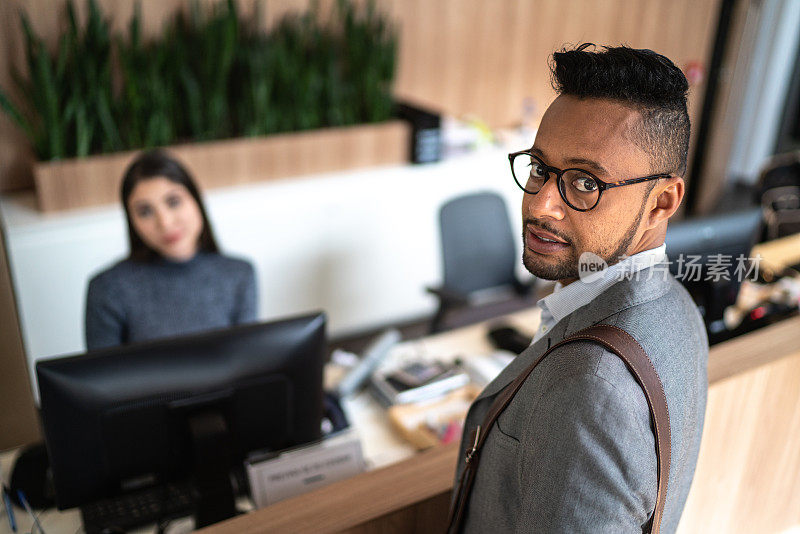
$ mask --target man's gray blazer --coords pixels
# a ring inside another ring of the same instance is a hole
[[[655,506],[657,487],[657,460],[650,414],[644,393],[621,359],[595,343],[580,341],[556,348],[533,372],[492,428],[481,451],[479,466],[465,516],[464,531],[471,533],[504,532],[639,533],[647,529]],[[551,345],[587,326],[603,322],[623,328],[639,341],[652,361],[666,392],[671,429],[671,462],[661,532],[667,534],[676,530],[694,473],[702,433],[707,393],[707,335],[697,308],[684,288],[671,275],[664,279],[664,265],[639,271],[639,279],[620,280],[592,301],[558,322],[551,331],[522,353],[479,395],[468,413],[456,477],[460,477],[471,430],[480,424],[496,395]]]

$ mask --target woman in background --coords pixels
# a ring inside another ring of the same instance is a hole
[[[85,331],[88,350],[151,339],[169,337],[256,321],[257,303],[254,269],[247,261],[227,257],[220,253],[195,183],[182,165],[161,150],[142,153],[127,169],[121,187],[121,198],[127,220],[130,249],[129,256],[90,280],[87,297]]]

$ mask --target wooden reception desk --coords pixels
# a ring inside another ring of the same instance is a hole
[[[796,317],[712,347],[709,354],[709,392],[703,439],[695,477],[678,532],[778,533],[800,524],[800,348],[800,317]],[[456,445],[429,450],[397,463],[213,526],[201,531],[210,534],[240,534],[265,532],[318,533],[378,533],[441,532],[445,525],[457,454]]]
[[[711,347],[708,365],[709,389],[703,438],[694,480],[677,533],[717,532],[751,534],[781,533],[800,526],[800,357],[800,317],[795,317]],[[210,527],[202,531],[211,534],[241,534],[262,532],[380,534],[420,532],[442,532],[445,526],[457,457],[457,445],[453,445],[428,450],[394,464]],[[764,258],[763,267],[776,271],[800,261],[800,234],[758,245],[752,252]],[[479,344],[483,333],[480,328],[472,327],[444,335],[428,344],[452,345],[460,350]],[[524,323],[539,319],[523,312],[516,319]]]
[[[711,347],[708,364],[709,390],[703,438],[693,485],[677,533],[720,532],[737,534],[786,533],[800,526],[800,380],[800,317],[795,317]],[[364,392],[347,404],[354,428],[361,434],[366,458],[375,469],[316,491],[211,526],[201,532],[212,534],[283,533],[379,533],[442,532],[445,525],[457,456],[456,444],[418,453],[392,432],[384,413]],[[402,344],[398,349],[427,354],[479,354],[492,350],[486,338],[486,326],[480,324]],[[755,251],[767,260],[765,266],[776,271],[800,261],[800,235],[760,245]],[[75,509],[62,512],[51,510],[38,515],[48,533],[72,533],[80,530],[80,516]],[[522,331],[532,332],[538,324],[538,308],[516,313],[506,319]],[[0,454],[0,465],[7,474],[14,454]],[[192,527],[176,528],[169,532],[186,532]],[[21,528],[28,529],[23,515]]]

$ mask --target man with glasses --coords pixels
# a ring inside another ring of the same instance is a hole
[[[463,470],[473,435],[497,395],[551,346],[579,330],[598,323],[614,325],[629,332],[646,351],[664,387],[671,430],[671,457],[661,533],[675,532],[692,481],[701,439],[707,391],[707,339],[700,313],[683,287],[668,273],[664,241],[668,222],[683,198],[690,125],[686,106],[687,82],[682,72],[667,58],[652,51],[618,47],[594,48],[587,44],[552,54],[552,83],[558,95],[544,115],[532,147],[509,155],[513,178],[522,190],[523,264],[536,277],[557,281],[554,292],[539,302],[542,323],[530,347],[485,388],[468,413],[456,481]],[[486,434],[472,489],[466,502],[464,532],[649,532],[656,502],[657,462],[653,424],[644,392],[622,360],[596,343],[576,342],[558,347],[534,370]]]

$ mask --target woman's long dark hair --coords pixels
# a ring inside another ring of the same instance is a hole
[[[124,175],[121,186],[121,200],[125,211],[128,228],[130,250],[128,258],[134,261],[148,262],[160,257],[159,253],[148,246],[136,232],[132,223],[128,200],[133,190],[138,183],[145,180],[162,177],[185,187],[197,203],[203,220],[203,228],[199,238],[198,251],[218,253],[219,250],[201,198],[195,182],[185,168],[175,159],[169,156],[165,151],[157,149],[141,153],[129,166]]]

